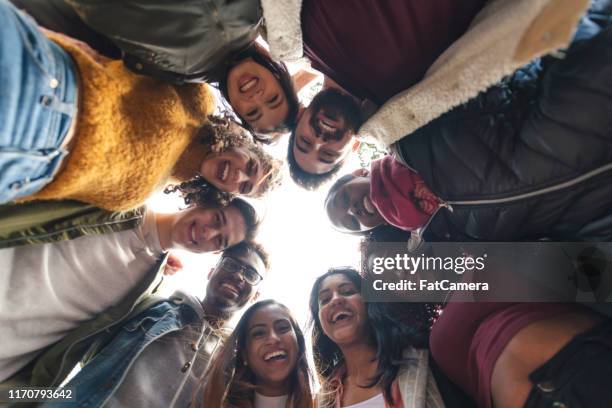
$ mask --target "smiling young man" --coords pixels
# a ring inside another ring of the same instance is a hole
[[[240,199],[234,199],[226,208],[210,204],[206,207],[197,206],[172,214],[159,214],[143,209],[127,214],[103,212],[99,210],[74,214],[17,231],[0,240],[0,266],[0,287],[7,288],[0,296],[0,324],[3,328],[0,356],[0,383],[12,377],[11,382],[50,386],[57,386],[69,369],[63,361],[93,332],[112,326],[127,315],[142,296],[153,291],[158,284],[168,250],[181,249],[198,253],[203,252],[222,251],[254,236],[258,225],[257,216],[252,206]],[[18,223],[18,218],[2,218],[8,225]],[[60,210],[51,204],[47,207],[48,215]],[[40,357],[44,350],[49,350],[50,356],[42,362]],[[14,211],[24,211],[22,206]]]
[[[332,83],[329,87],[317,94],[308,107],[299,113],[297,126],[290,137],[287,157],[291,176],[298,185],[309,190],[315,189],[333,177],[341,167],[345,159],[355,144],[354,137],[363,120],[363,114],[361,108],[354,98],[345,93]]]
[[[215,268],[210,271],[205,298],[201,300],[181,292],[176,293],[168,299],[158,299],[146,307],[137,309],[121,330],[66,386],[74,387],[79,405],[119,407],[186,407],[196,400],[198,387],[212,355],[221,342],[220,330],[235,313],[258,296],[257,286],[264,278],[269,267],[268,255],[261,245],[250,242],[244,242],[224,251]]]

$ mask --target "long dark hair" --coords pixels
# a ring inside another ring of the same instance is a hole
[[[376,349],[376,358],[378,362],[377,372],[366,387],[371,387],[380,384],[383,391],[384,398],[390,405],[394,405],[391,388],[401,366],[406,363],[403,354],[404,349],[411,347],[423,348],[427,347],[430,326],[422,327],[408,323],[411,319],[400,319],[396,310],[390,304],[378,302],[365,302],[368,323],[369,337],[366,341]],[[341,350],[323,331],[319,317],[319,310],[318,293],[323,282],[327,277],[338,274],[343,275],[353,283],[357,290],[361,290],[362,278],[357,271],[349,267],[342,267],[330,269],[316,280],[310,294],[310,307],[312,331],[313,356],[318,377],[322,387],[320,402],[321,406],[325,408],[333,406],[335,398],[334,386],[330,381],[332,377],[344,363],[344,357]],[[437,313],[425,307],[417,306],[412,312],[423,315],[421,319],[432,323]]]
[[[289,131],[295,127],[299,106],[299,102],[293,84],[291,76],[285,64],[281,62],[276,62],[272,60],[267,50],[256,43],[254,43],[241,52],[237,53],[232,59],[226,62],[225,69],[218,81],[218,89],[226,101],[231,104],[228,91],[228,75],[231,69],[245,59],[251,58],[255,62],[270,71],[278,81],[285,95],[289,109],[287,116],[281,126],[268,132],[263,132],[254,130],[243,117],[233,110],[241,120],[244,127],[251,131],[255,139],[264,144],[269,144],[275,141],[280,134]]]
[[[255,313],[262,308],[271,305],[277,306],[284,310],[290,321],[297,338],[298,350],[298,359],[296,367],[288,380],[290,384],[290,394],[287,404],[287,408],[313,408],[313,400],[311,388],[312,375],[307,362],[305,341],[304,336],[299,326],[287,307],[274,300],[264,300],[254,304],[243,314],[231,335],[224,343],[221,349],[215,356],[205,376],[207,381],[203,389],[202,408],[240,407],[249,408],[253,406],[254,398],[254,393],[257,389],[255,375],[245,363],[243,356],[247,341],[248,324]]]

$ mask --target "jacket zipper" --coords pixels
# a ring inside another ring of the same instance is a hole
[[[447,208],[450,212],[454,212],[453,205],[467,206],[476,205],[485,205],[506,203],[534,197],[546,194],[568,188],[612,169],[612,162],[597,168],[582,175],[561,183],[534,191],[503,198],[495,199],[473,200],[458,201],[450,200],[443,200],[436,194],[440,202],[438,207],[425,226],[416,230],[416,234],[411,234],[408,245],[410,250],[414,245],[418,246],[422,240],[422,235],[440,209]],[[415,244],[413,240],[419,241]]]

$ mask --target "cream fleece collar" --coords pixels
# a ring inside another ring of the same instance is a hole
[[[270,49],[270,54],[274,60],[281,60],[287,62],[294,62],[298,61],[302,58],[303,54],[302,32],[301,25],[301,14],[302,0],[260,0],[263,10],[267,33],[267,39]]]

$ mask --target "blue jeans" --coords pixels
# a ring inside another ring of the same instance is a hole
[[[69,55],[39,31],[33,20],[16,9],[5,0],[0,0],[0,204],[33,194],[39,191],[52,180],[67,152],[60,148],[75,116],[77,95],[77,70]]]

